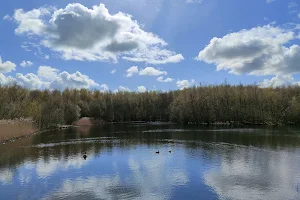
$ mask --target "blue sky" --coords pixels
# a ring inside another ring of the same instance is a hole
[[[0,84],[7,84],[16,82],[29,88],[35,89],[94,88],[113,91],[120,90],[142,91],[149,90],[169,90],[180,89],[201,83],[206,84],[220,84],[226,80],[231,84],[251,84],[256,83],[263,87],[290,84],[298,84],[300,68],[300,49],[299,45],[300,33],[300,2],[295,0],[242,0],[205,0],[199,1],[193,0],[101,0],[79,1],[62,0],[46,1],[32,0],[25,1],[12,0],[1,2],[0,16],[4,19],[0,21],[1,37],[0,55],[2,59],[0,65]]]

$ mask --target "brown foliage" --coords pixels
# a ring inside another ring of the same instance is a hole
[[[89,117],[94,120],[109,122],[148,121],[171,121],[181,123],[207,123],[230,122],[249,124],[291,124],[300,123],[300,87],[296,86],[272,88],[260,88],[255,85],[235,85],[221,84],[223,85],[205,86],[200,86],[178,91],[171,91],[167,92],[153,91],[143,93],[129,92],[120,92],[116,93],[108,92],[104,93],[96,90],[92,91],[84,89],[78,90],[53,91],[45,90],[29,90],[16,85],[12,86],[0,86],[0,119],[27,118],[32,118],[41,128],[45,127],[54,126],[58,124],[70,124],[82,117]]]

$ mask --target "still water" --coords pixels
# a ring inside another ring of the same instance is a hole
[[[154,199],[230,199],[235,200],[252,199],[289,200],[300,199],[300,129],[292,128],[269,129],[259,127],[251,128],[212,127],[169,125],[106,125],[59,131],[47,132],[0,146],[0,199],[86,199]],[[87,156],[86,161],[83,157],[82,151],[86,151]]]

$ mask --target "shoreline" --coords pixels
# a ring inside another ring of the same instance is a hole
[[[9,143],[38,134],[49,131],[54,130],[61,130],[73,128],[82,127],[102,125],[124,124],[139,125],[165,125],[176,124],[187,125],[208,126],[223,125],[236,127],[257,126],[267,126],[272,127],[296,125],[297,124],[283,124],[261,123],[251,123],[229,122],[225,122],[203,123],[192,123],[190,122],[185,124],[183,123],[166,122],[139,121],[117,122],[107,122],[101,121],[99,124],[99,121],[95,120],[88,121],[93,123],[85,123],[81,124],[79,123],[82,119],[86,120],[90,120],[91,119],[83,118],[78,120],[78,121],[73,123],[73,125],[57,125],[54,129],[54,127],[48,129],[42,130],[38,130],[37,128],[33,128],[34,126],[32,121],[22,119],[20,120],[0,120],[0,125],[11,126],[29,125],[31,129],[32,133],[24,133],[24,129],[20,136],[13,136],[16,133],[12,133],[8,134],[8,135],[12,134],[12,137],[6,135],[7,139],[2,140],[0,136],[0,145],[3,145]],[[25,123],[23,122],[27,122],[27,124]]]
[[[8,143],[14,142],[14,141],[26,138],[42,132],[44,131],[39,131],[34,133],[33,133],[17,137],[13,137],[9,139],[0,141],[0,145],[4,145]]]
[[[5,143],[29,136],[36,133],[36,132],[40,131],[35,122],[31,119],[20,118],[18,119],[12,119],[0,120],[0,143]]]

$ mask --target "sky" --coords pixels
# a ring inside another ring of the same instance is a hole
[[[24,1],[14,0],[0,2],[0,28],[1,32],[0,43],[0,85],[7,85],[15,82],[30,89],[52,89],[78,88],[97,89],[103,91],[132,91],[143,92],[153,90],[164,91],[182,89],[196,85],[214,85],[226,82],[230,84],[256,84],[263,87],[300,84],[300,0],[294,0],[150,0],[79,0],[75,2],[70,0],[54,0],[50,1],[30,0]]]

